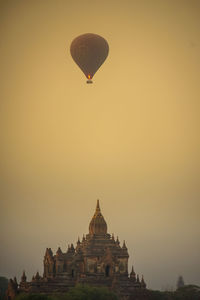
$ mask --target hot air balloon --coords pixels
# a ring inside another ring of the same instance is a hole
[[[87,79],[87,83],[92,83],[92,80],[91,80],[96,72],[104,62],[108,55],[109,50],[109,46],[106,40],[102,37],[96,34],[91,33],[87,33],[79,36],[74,39],[71,44],[70,49],[71,55],[73,59],[83,72],[88,80]]]

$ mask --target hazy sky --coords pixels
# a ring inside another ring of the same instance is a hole
[[[42,274],[44,249],[49,246],[55,251],[59,245],[65,251],[68,243],[75,243],[78,237],[86,233],[98,199],[110,233],[117,235],[122,243],[125,238],[129,253],[129,270],[134,263],[136,273],[143,274],[149,288],[167,289],[175,286],[178,275],[182,275],[186,283],[200,284],[200,200],[199,174],[200,168],[199,114],[200,86],[200,0],[195,0],[150,0],[109,0],[105,1],[71,0],[5,0],[0,2],[0,68],[1,146],[0,275],[19,278],[25,268],[29,280],[38,269]],[[87,85],[84,75],[71,58],[69,50],[71,42],[76,36],[90,32],[101,35],[108,41],[110,48],[109,56],[95,76],[92,85]]]

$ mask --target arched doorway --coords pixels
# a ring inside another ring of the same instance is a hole
[[[105,273],[106,277],[109,277],[110,275],[110,266],[108,264],[105,269]]]

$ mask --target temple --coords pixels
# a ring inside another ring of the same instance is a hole
[[[128,250],[124,241],[121,247],[117,236],[115,240],[114,235],[110,235],[107,231],[107,225],[100,209],[99,200],[97,200],[96,210],[89,225],[89,233],[80,240],[79,237],[75,248],[73,244],[69,245],[67,251],[63,253],[59,246],[55,256],[50,248],[47,248],[44,258],[44,272],[42,277],[37,272],[30,282],[28,282],[24,271],[20,282],[18,285],[16,278],[10,280],[7,295],[8,300],[14,299],[17,294],[22,293],[46,293],[46,294],[67,292],[69,288],[74,286],[79,283],[94,286],[105,286],[117,293],[121,297],[128,298],[137,292],[145,291],[146,287],[143,277],[136,276],[133,266],[130,275],[128,272],[128,261],[129,257]]]

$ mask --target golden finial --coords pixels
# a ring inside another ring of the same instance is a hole
[[[96,211],[100,211],[99,199],[97,199]]]

